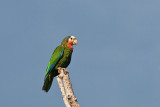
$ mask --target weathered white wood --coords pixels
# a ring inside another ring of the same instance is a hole
[[[57,80],[62,93],[62,95],[64,102],[66,106],[67,107],[80,107],[80,105],[79,105],[76,97],[73,91],[71,82],[70,81],[69,75],[68,71],[67,73],[65,69],[61,68],[59,70],[60,74],[57,76]],[[70,106],[68,106],[69,103]]]
[[[59,87],[61,91],[64,102],[66,106],[67,107],[71,107],[66,95],[64,87],[62,82],[62,78],[59,76],[55,77],[57,78],[57,81],[59,85]]]

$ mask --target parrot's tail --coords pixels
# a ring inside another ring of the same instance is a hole
[[[53,79],[54,77],[53,73],[51,73],[45,77],[44,84],[42,88],[42,90],[45,90],[43,91],[48,92],[52,84]]]

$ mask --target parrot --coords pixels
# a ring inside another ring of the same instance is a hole
[[[48,92],[52,84],[52,82],[55,76],[59,75],[58,69],[59,67],[62,68],[67,68],[67,67],[70,63],[71,62],[71,58],[73,50],[73,45],[77,45],[77,41],[78,42],[75,36],[69,36],[65,37],[61,43],[62,44],[57,47],[56,48],[53,53],[50,59],[48,66],[46,70],[45,78],[44,79],[44,84],[42,88],[42,90],[45,90],[43,91]]]

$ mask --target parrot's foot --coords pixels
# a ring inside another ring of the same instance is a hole
[[[59,75],[61,72],[60,70],[63,68],[60,67],[57,68],[58,70]]]
[[[61,68],[63,70],[65,75],[70,72],[65,69],[67,68],[63,68],[59,67],[56,69],[58,69],[58,73],[61,73]]]
[[[66,75],[70,72],[66,70],[64,72],[65,76]]]

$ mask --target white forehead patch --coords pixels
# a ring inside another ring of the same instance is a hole
[[[71,36],[71,38],[77,38],[75,36]]]

